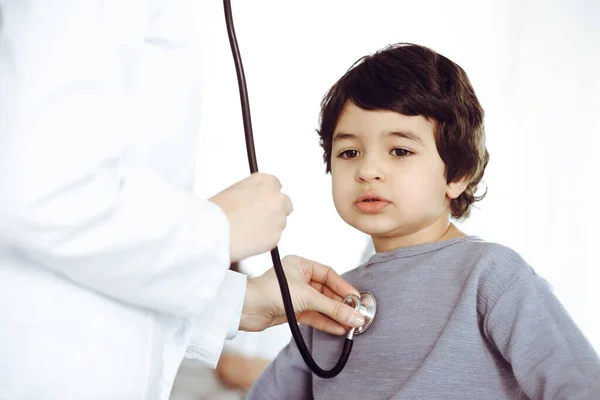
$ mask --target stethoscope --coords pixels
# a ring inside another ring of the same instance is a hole
[[[368,292],[361,292],[360,296],[350,295],[345,298],[343,302],[359,311],[366,318],[363,327],[350,329],[347,334],[341,355],[336,365],[330,370],[324,370],[318,366],[312,357],[301,335],[295,316],[287,282],[281,263],[278,250],[276,246],[271,252],[271,256],[281,292],[287,319],[295,342],[307,366],[318,376],[322,378],[333,378],[341,372],[347,362],[351,352],[354,336],[365,332],[371,325],[376,313],[376,302],[374,296]],[[237,75],[243,119],[248,160],[251,173],[258,172],[257,164],[254,146],[248,96],[244,72],[233,23],[230,0],[224,0],[224,6],[226,22],[230,44],[235,64]]]

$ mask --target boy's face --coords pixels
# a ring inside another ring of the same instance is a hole
[[[349,102],[343,110],[333,135],[331,158],[332,189],[335,207],[342,218],[350,225],[372,236],[377,251],[385,251],[402,246],[437,241],[448,228],[450,199],[457,197],[465,187],[459,183],[446,184],[445,166],[437,150],[434,135],[434,123],[421,116],[406,116],[392,111],[366,111]]]

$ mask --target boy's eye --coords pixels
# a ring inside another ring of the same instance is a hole
[[[391,151],[391,154],[397,157],[405,157],[413,153],[403,148],[396,148]]]
[[[360,153],[356,150],[345,150],[338,155],[339,158],[342,158],[347,159],[357,157],[359,154]]]

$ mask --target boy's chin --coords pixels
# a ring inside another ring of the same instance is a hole
[[[356,229],[362,232],[371,236],[382,237],[386,237],[390,235],[394,235],[401,227],[396,224],[385,223],[385,221],[352,221],[352,223],[348,223]]]

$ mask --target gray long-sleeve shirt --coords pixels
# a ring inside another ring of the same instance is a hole
[[[248,399],[328,399],[486,399],[600,399],[600,360],[590,344],[552,293],[547,283],[534,272],[517,253],[503,246],[483,241],[475,237],[466,237],[375,254],[366,263],[343,276],[358,289],[371,291],[377,299],[377,315],[369,330],[355,338],[354,347],[346,368],[334,379],[322,379],[314,376],[305,365],[293,340],[264,372],[248,395]],[[328,370],[337,362],[343,342],[342,338],[301,326],[303,336],[317,364]]]

